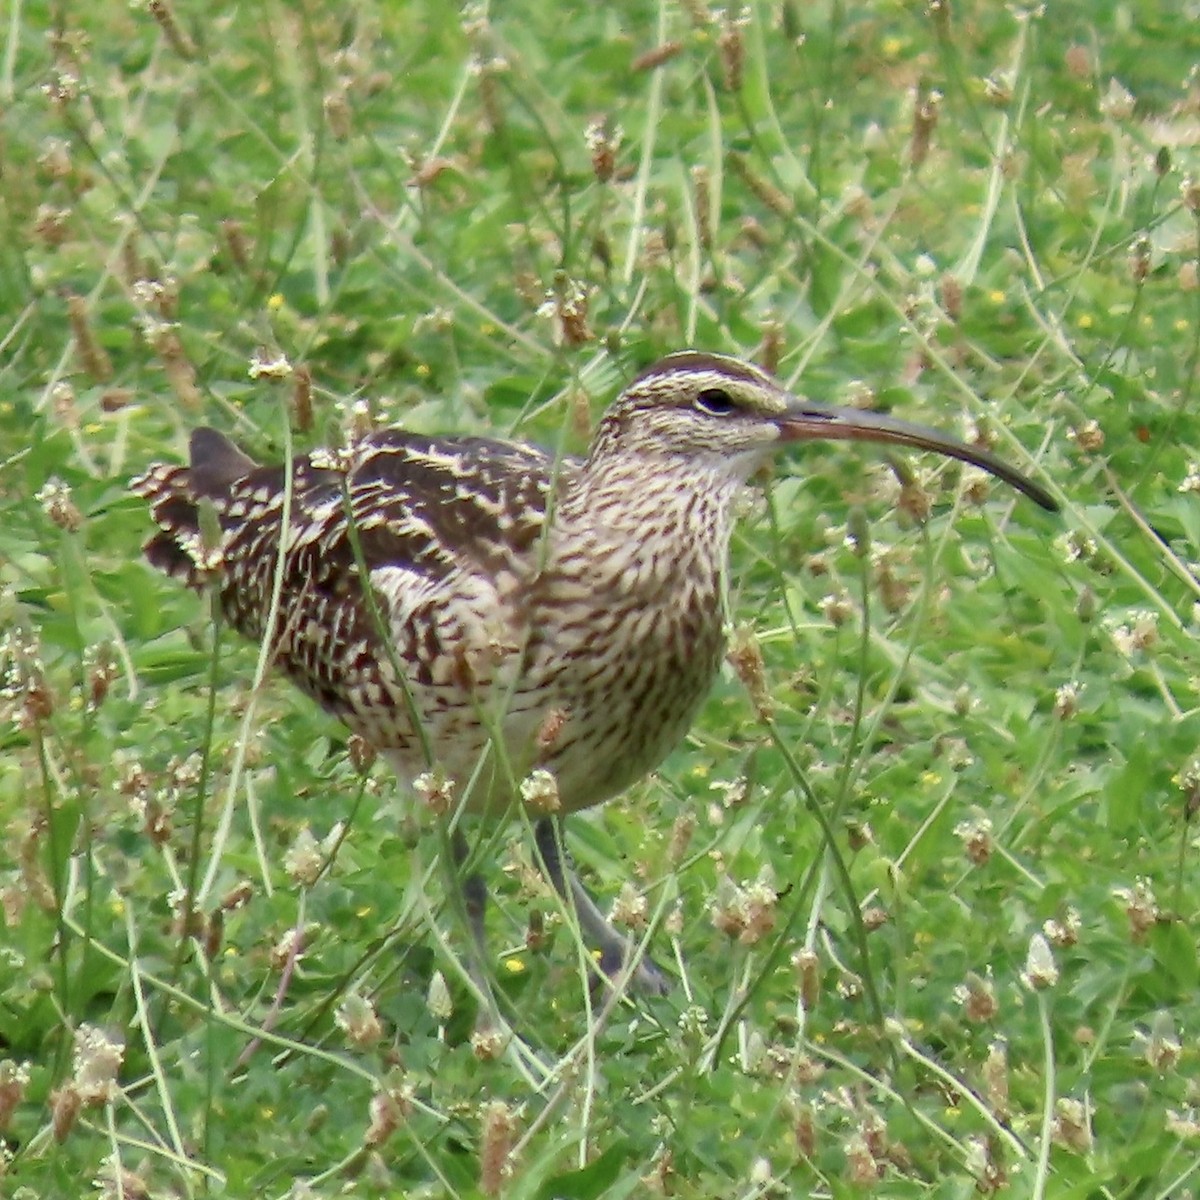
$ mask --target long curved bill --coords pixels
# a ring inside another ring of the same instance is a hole
[[[781,439],[785,441],[820,440],[857,440],[902,445],[932,451],[976,466],[1007,483],[1049,512],[1057,512],[1060,506],[1048,491],[1021,472],[988,451],[967,445],[937,430],[875,412],[845,407],[826,406],[807,401],[795,401],[778,419]]]

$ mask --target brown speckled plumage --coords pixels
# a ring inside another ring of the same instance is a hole
[[[258,466],[212,429],[193,434],[190,467],[155,466],[132,484],[147,499],[160,530],[145,547],[150,563],[196,587],[215,579],[227,621],[252,640],[266,633],[283,531],[282,577],[272,639],[274,661],[315,700],[390,757],[408,779],[435,764],[465,786],[488,748],[488,729],[503,729],[507,765],[494,762],[479,775],[470,803],[476,810],[509,800],[508,782],[541,765],[556,773],[564,806],[571,811],[605,800],[654,767],[683,736],[718,669],[723,649],[721,590],[736,496],[743,482],[789,435],[789,421],[820,416],[833,436],[861,436],[833,424],[844,412],[798,404],[761,371],[733,360],[689,352],[671,356],[639,377],[606,414],[586,461],[561,461],[531,446],[476,438],[434,438],[388,428],[342,454],[301,455],[285,468]],[[201,543],[198,498],[216,510],[223,540],[207,554]],[[960,455],[1013,478],[1014,472],[963,446]],[[925,445],[938,436],[921,429],[911,436],[883,438]],[[424,739],[412,727],[413,710],[423,718]]]
[[[512,785],[538,765],[554,772],[565,812],[602,802],[654,768],[683,736],[718,671],[724,647],[722,593],[735,500],[746,478],[785,443],[816,438],[858,438],[928,448],[981,465],[1049,508],[1055,503],[1043,490],[988,454],[888,417],[810,404],[791,396],[766,374],[736,360],[686,351],[666,358],[634,380],[604,416],[587,459],[561,461],[531,446],[474,438],[436,438],[385,429],[341,454],[302,454],[285,467],[259,467],[213,429],[193,433],[190,466],[154,466],[131,486],[148,500],[159,530],[145,547],[150,563],[197,589],[213,581],[229,624],[256,641],[267,635],[277,571],[280,594],[270,635],[274,661],[315,700],[388,756],[406,781],[435,765],[466,789],[471,809],[497,811],[512,801]],[[220,545],[204,546],[200,508],[210,503],[220,523]],[[491,743],[493,730],[501,734],[502,754]]]

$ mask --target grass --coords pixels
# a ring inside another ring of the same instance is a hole
[[[457,14],[444,4],[55,6],[13,0],[0,57],[0,637],[0,819],[0,1120],[5,1146],[0,1193],[16,1196],[592,1196],[1185,1197],[1200,1185],[1197,599],[1200,315],[1197,33],[1173,5],[753,5],[740,12],[629,3],[568,10],[522,2]],[[265,459],[392,420],[415,429],[499,433],[581,448],[596,414],[637,367],[686,344],[755,357],[812,398],[867,401],[930,424],[977,431],[1061,495],[1058,519],[929,457],[811,446],[758,488],[735,546],[730,605],[747,661],[762,653],[766,701],[727,672],[689,740],[652,779],[572,826],[571,849],[603,902],[646,900],[648,950],[679,977],[669,997],[592,1005],[573,933],[531,870],[531,839],[520,823],[486,832],[498,899],[491,930],[503,1003],[540,1054],[532,1063],[478,1042],[436,823],[240,643],[198,601],[139,560],[149,518],[125,484],[151,461],[180,458],[191,426],[215,423]],[[586,295],[586,330],[565,327],[563,306]],[[543,920],[549,946],[526,946],[531,913]]]

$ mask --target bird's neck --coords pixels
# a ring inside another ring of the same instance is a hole
[[[598,574],[597,583],[609,582],[607,575],[622,588],[667,594],[683,581],[706,592],[715,592],[725,567],[734,518],[735,502],[744,484],[743,472],[688,459],[662,458],[621,457],[587,462],[561,498],[555,518],[559,547],[583,550]]]

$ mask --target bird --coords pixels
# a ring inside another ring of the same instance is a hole
[[[749,479],[785,448],[811,440],[863,440],[931,451],[980,467],[1053,513],[1059,506],[1050,491],[986,450],[881,412],[819,403],[794,394],[758,366],[724,355],[688,349],[667,355],[635,376],[601,417],[585,457],[575,459],[517,441],[380,429],[340,450],[303,453],[282,464],[261,465],[214,428],[191,432],[188,465],[155,464],[131,482],[158,528],[143,547],[148,563],[196,591],[214,593],[225,621],[252,641],[268,640],[272,662],[317,703],[386,758],[407,788],[453,797],[454,816],[498,820],[536,792],[535,839],[543,870],[598,951],[599,971],[610,981],[628,967],[631,986],[652,994],[667,991],[671,981],[647,956],[632,962],[630,941],[611,926],[572,869],[560,832],[564,817],[612,799],[659,766],[686,734],[720,670],[726,646],[724,585],[739,496]],[[461,881],[472,932],[481,953],[487,890],[478,870]],[[459,820],[454,833],[456,857],[466,859]]]

